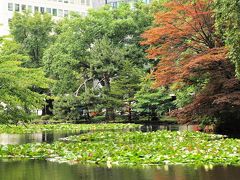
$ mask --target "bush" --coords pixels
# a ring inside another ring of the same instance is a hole
[[[84,118],[84,106],[83,106],[81,101],[80,98],[76,97],[72,95],[68,95],[70,96],[65,96],[61,97],[58,99],[54,101],[54,107],[53,111],[55,116],[55,119],[70,120],[79,120]]]
[[[50,120],[52,116],[48,115],[44,115],[43,117],[42,115],[40,119],[43,120]]]
[[[94,123],[104,122],[105,120],[105,116],[96,116],[94,117],[93,117],[91,121]]]

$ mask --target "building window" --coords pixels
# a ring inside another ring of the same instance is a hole
[[[117,8],[118,6],[118,2],[112,2],[110,3],[112,7],[113,8]]]
[[[58,9],[58,15],[59,17],[63,17],[63,10],[59,9]]]
[[[39,12],[39,7],[37,6],[34,7],[34,12]]]
[[[40,7],[40,12],[43,14],[45,12],[45,8],[44,7]]]
[[[51,8],[46,8],[46,12],[50,14],[52,13],[51,10]]]
[[[89,6],[90,4],[90,0],[86,0],[86,5]]]
[[[52,9],[52,14],[53,16],[57,16],[57,9]]]
[[[22,11],[26,11],[26,5],[21,5],[21,9]]]
[[[63,0],[58,0],[58,2],[63,2]]]
[[[32,6],[30,5],[28,5],[28,10],[31,14],[32,10]]]
[[[64,3],[68,3],[68,0],[64,0]]]
[[[8,3],[8,9],[9,11],[13,11],[13,3]]]
[[[19,4],[15,4],[15,11],[20,11],[20,5]]]
[[[85,0],[81,0],[81,4],[84,5],[85,4]]]
[[[150,2],[149,0],[144,0],[143,2],[147,4],[151,3]]]
[[[72,4],[74,4],[74,0],[70,0],[68,1]]]
[[[64,17],[68,17],[69,13],[69,11],[68,10],[64,10]]]

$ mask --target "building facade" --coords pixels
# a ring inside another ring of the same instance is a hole
[[[140,1],[138,0],[105,0],[105,4],[107,4],[111,6],[112,8],[116,8],[122,3],[127,3],[131,5],[133,7],[135,2]],[[152,3],[150,2],[153,0],[139,0],[141,1],[146,4]]]
[[[48,13],[52,15],[55,20],[60,19],[64,17],[69,16],[70,12],[76,12],[84,16],[87,14],[89,8],[96,8],[105,4],[103,0],[0,0],[0,36],[5,35],[9,33],[9,25],[8,27],[9,22],[13,16],[14,12],[19,12],[28,11],[33,13],[35,12]]]
[[[52,15],[54,20],[58,20],[69,15],[72,12],[74,12],[82,15],[85,16],[90,8],[94,8],[95,9],[101,7],[106,4],[110,5],[113,9],[118,7],[120,3],[128,3],[132,5],[139,0],[0,0],[0,36],[9,34],[9,21],[12,19],[14,12],[19,12],[28,11],[33,13],[38,12],[44,13],[48,13]],[[144,3],[148,4],[152,1],[150,0],[142,0]]]

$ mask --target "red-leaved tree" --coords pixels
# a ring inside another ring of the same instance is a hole
[[[180,82],[185,84],[185,86],[195,83],[197,79],[204,76],[208,78],[208,82],[203,89],[194,96],[192,102],[184,107],[173,111],[171,115],[176,116],[183,123],[201,118],[206,116],[218,118],[220,120],[228,121],[240,119],[240,82],[235,78],[234,67],[227,58],[227,50],[221,38],[216,35],[214,25],[215,21],[212,9],[213,0],[196,0],[191,2],[182,0],[174,0],[164,5],[168,9],[164,12],[160,12],[155,15],[155,19],[154,26],[142,34],[144,41],[140,44],[149,46],[147,51],[149,59],[159,59],[159,62],[153,74],[155,78],[155,87],[164,86],[168,86],[174,83]]]

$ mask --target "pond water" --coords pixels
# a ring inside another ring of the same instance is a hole
[[[12,161],[1,160],[0,163],[0,179],[7,180],[71,180],[138,180],[239,180],[240,174],[240,169],[236,167],[231,166],[225,167],[215,167],[210,170],[205,169],[204,167],[195,169],[193,167],[183,166],[171,166],[159,168],[127,168],[122,167],[109,169],[109,168],[89,166],[83,165],[70,165],[63,163],[61,164],[53,162],[45,161],[34,160]]]
[[[59,132],[43,132],[35,133],[27,134],[29,133],[23,134],[0,134],[0,145],[13,144],[22,144],[27,143],[40,142],[38,143],[44,142],[51,143],[60,139],[61,138],[67,137],[73,135],[78,135],[86,132],[84,131],[75,131],[61,132],[57,131]]]
[[[0,145],[15,144],[20,144],[38,142],[40,143],[43,142],[51,143],[60,139],[61,138],[67,137],[73,135],[77,135],[85,133],[90,131],[67,131],[63,132],[55,131],[57,132],[52,131],[54,132],[46,132],[19,134],[0,134]],[[145,132],[160,130],[182,131],[185,130],[193,131],[197,128],[193,125],[188,125],[190,126],[182,125],[145,125],[138,129],[139,128],[133,129],[125,129],[125,131],[134,131],[139,130]],[[109,129],[108,131],[120,131],[118,130],[113,130]],[[97,131],[102,131],[100,130],[94,130]]]
[[[19,161],[11,160],[2,160],[0,162],[0,179],[7,180],[58,180],[113,180],[111,179],[118,180],[236,180],[240,179],[240,167],[229,166],[225,167],[218,166],[210,169],[205,167],[194,168],[194,167],[178,165],[173,166],[151,167],[142,168],[132,167],[115,167],[111,168],[91,166],[78,164],[72,165],[65,163],[59,163],[42,160],[23,160]],[[51,143],[62,138],[72,135],[75,135],[88,132],[89,131],[76,131],[72,132],[45,132],[29,134],[0,134],[0,144],[19,144],[35,142],[44,142]],[[144,132],[150,131],[163,130],[163,129],[175,131],[176,130],[195,130],[196,127],[192,126],[167,125],[149,125],[147,126],[143,126],[139,129]],[[137,129],[132,129],[130,130],[134,131]]]
[[[147,125],[141,126],[140,130],[144,132],[154,131],[161,130],[179,131],[183,131],[187,130],[190,131],[194,131],[198,130],[198,125],[183,125],[171,124],[173,125],[169,124],[171,125]]]

